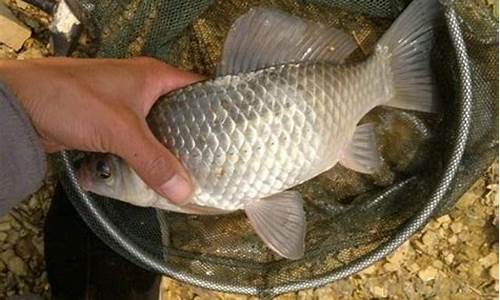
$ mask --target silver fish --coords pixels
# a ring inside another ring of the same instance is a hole
[[[433,27],[439,11],[438,2],[433,0],[415,0],[402,14],[380,40],[372,56],[362,63],[354,64],[342,63],[357,46],[349,35],[322,25],[302,20],[275,10],[258,8],[251,10],[236,21],[227,37],[217,78],[192,85],[163,97],[155,104],[148,117],[148,122],[156,137],[179,158],[191,175],[196,188],[191,204],[181,207],[171,204],[145,185],[135,172],[118,158],[110,156],[89,162],[80,174],[88,189],[93,192],[139,205],[156,207],[184,213],[213,214],[244,210],[257,233],[270,248],[286,258],[297,259],[303,257],[306,226],[301,195],[297,192],[287,190],[330,169],[338,163],[361,173],[373,173],[379,165],[373,124],[357,125],[362,117],[376,106],[381,105],[431,112],[435,109],[435,94],[430,67],[430,52],[433,35]],[[97,175],[104,169],[111,175],[104,179]]]

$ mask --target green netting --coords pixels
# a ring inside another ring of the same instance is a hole
[[[308,227],[305,258],[293,262],[276,256],[257,237],[243,214],[237,213],[226,216],[190,216],[134,207],[124,203],[87,195],[78,189],[71,163],[75,158],[74,153],[65,153],[62,157],[66,168],[65,185],[75,206],[92,229],[115,250],[142,266],[193,284],[219,290],[251,294],[269,295],[320,285],[347,276],[383,257],[425,224],[436,211],[450,206],[479,176],[498,154],[498,22],[480,1],[447,1],[433,56],[433,64],[444,109],[442,114],[436,116],[386,108],[377,108],[364,118],[377,123],[377,135],[384,160],[383,170],[371,176],[358,174],[338,166],[336,176],[320,176],[296,188],[305,196]],[[71,5],[95,40],[89,49],[78,48],[101,57],[127,57],[141,55],[153,56],[180,67],[213,76],[223,42],[232,22],[253,6],[273,6],[305,18],[325,23],[351,33],[361,46],[351,59],[358,62],[368,56],[377,40],[404,7],[407,1],[374,0],[366,1],[321,0],[313,1],[269,0],[170,1],[160,0],[85,0]]]

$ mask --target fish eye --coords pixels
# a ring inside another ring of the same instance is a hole
[[[111,177],[111,170],[109,164],[101,160],[97,162],[96,166],[96,170],[99,177],[103,179],[107,179]]]

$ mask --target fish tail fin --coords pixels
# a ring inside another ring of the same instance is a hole
[[[405,10],[382,37],[377,46],[377,53],[385,55],[390,58],[390,72],[393,79],[393,98],[382,105],[427,112],[437,112],[436,85],[432,76],[430,55],[434,37],[434,28],[440,13],[440,5],[438,0],[414,0]]]

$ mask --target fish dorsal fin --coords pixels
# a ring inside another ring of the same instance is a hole
[[[341,153],[340,164],[357,172],[369,174],[374,173],[380,165],[381,161],[377,149],[374,124],[372,123],[366,123],[368,124],[359,125],[356,129],[351,142]]]
[[[287,191],[262,199],[248,202],[244,208],[250,222],[258,235],[266,244],[270,248],[282,256],[291,259],[299,259],[303,257],[304,253],[304,242],[306,230],[305,214],[303,208],[303,202],[300,193],[293,191]]]
[[[225,42],[221,61],[217,69],[218,76],[254,71],[258,69],[274,65],[306,61],[326,61],[336,63],[341,63],[358,47],[351,36],[339,30],[321,24],[303,20],[275,9],[263,8],[253,8],[237,19],[231,28]]]

